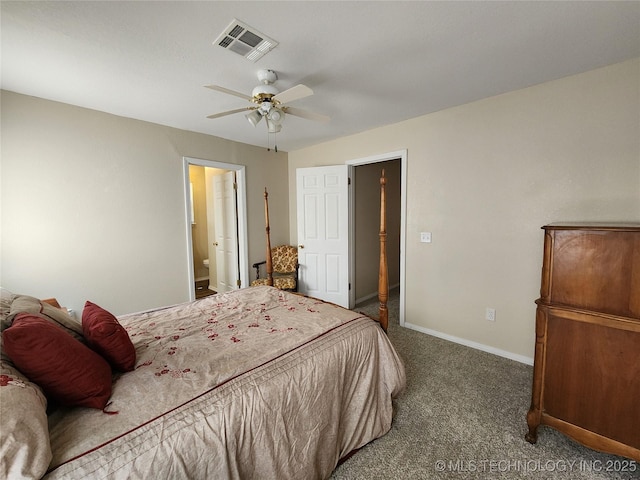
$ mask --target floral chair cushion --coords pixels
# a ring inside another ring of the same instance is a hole
[[[279,289],[284,290],[295,290],[296,286],[296,280],[291,276],[273,276],[273,286]],[[251,286],[266,286],[268,282],[267,278],[260,278],[251,282]]]

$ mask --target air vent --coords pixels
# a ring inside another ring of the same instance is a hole
[[[214,45],[218,45],[227,50],[231,51],[248,59],[254,62],[263,56],[278,45],[278,42],[270,38],[251,27],[235,19],[234,19],[219,37],[215,40]]]

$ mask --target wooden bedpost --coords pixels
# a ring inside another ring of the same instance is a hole
[[[380,180],[380,231],[379,235],[380,241],[380,257],[378,289],[378,296],[380,304],[379,309],[379,323],[386,333],[388,326],[388,314],[387,303],[389,294],[387,261],[386,242],[386,190],[385,192],[386,182],[385,173],[383,168]]]
[[[266,267],[267,283],[269,286],[273,286],[273,270],[271,250],[270,241],[270,228],[269,219],[268,198],[268,194],[266,186],[264,193],[265,209],[265,213],[266,235]]]

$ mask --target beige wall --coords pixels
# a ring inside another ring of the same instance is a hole
[[[41,297],[55,296],[65,305],[80,312],[86,299],[93,301],[118,314],[189,300],[187,241],[184,206],[183,156],[246,165],[249,244],[249,264],[264,258],[264,229],[263,194],[265,185],[269,188],[272,209],[283,213],[274,219],[274,242],[286,242],[288,233],[287,155],[206,135],[188,132],[81,108],[2,91],[1,232],[0,280],[3,287],[15,292]]]
[[[417,327],[526,358],[533,357],[535,300],[539,295],[543,235],[540,226],[557,221],[640,221],[640,58],[630,61],[491,98],[289,153],[290,242],[296,243],[295,168],[334,164],[407,148],[408,152],[407,179],[406,322]],[[419,243],[419,231],[432,231],[433,244]],[[484,320],[486,306],[496,308],[496,323]]]
[[[220,139],[2,91],[0,283],[12,291],[42,297],[54,296],[79,312],[87,298],[119,314],[187,300],[188,294],[186,229],[184,211],[183,156],[247,165],[249,263],[264,259],[263,189],[269,187],[272,243],[296,243],[295,168],[333,164],[407,148],[408,152],[406,276],[406,323],[529,358],[533,355],[534,299],[538,297],[542,246],[541,225],[556,221],[640,221],[640,60],[631,61],[465,105],[294,152],[289,153],[287,198],[287,155]],[[433,244],[419,244],[420,231],[432,231]],[[484,320],[485,307],[496,307],[496,323]]]

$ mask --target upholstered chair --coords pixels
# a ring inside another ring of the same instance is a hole
[[[279,289],[284,290],[297,291],[298,265],[298,252],[297,247],[286,245],[280,245],[271,249],[273,272],[273,286]],[[261,261],[252,265],[256,270],[256,280],[251,282],[251,286],[263,285],[267,285],[268,280],[266,277],[260,278],[260,266],[266,264],[266,261]]]

